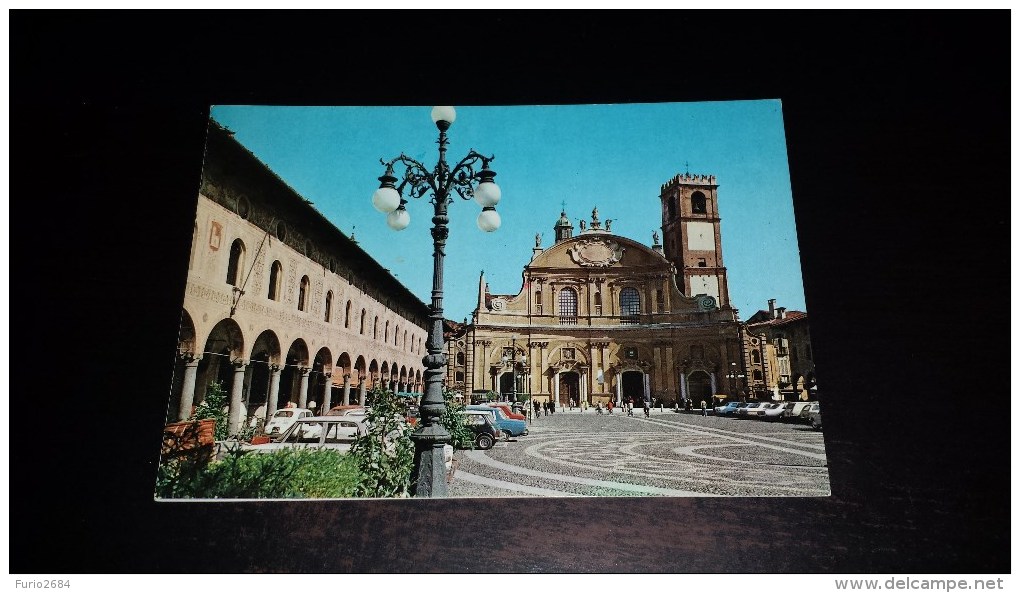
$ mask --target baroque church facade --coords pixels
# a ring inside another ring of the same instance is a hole
[[[518,294],[490,294],[483,273],[479,279],[478,302],[470,323],[459,331],[464,352],[450,352],[464,367],[451,387],[474,395],[490,392],[555,402],[560,406],[648,400],[654,405],[712,404],[714,400],[766,396],[767,359],[764,339],[747,333],[730,302],[721,241],[715,176],[680,174],[661,186],[663,243],[654,231],[651,246],[612,233],[611,220],[601,221],[596,207],[589,221],[580,221],[578,234],[564,211],[554,225],[555,243],[544,249],[537,235],[531,261],[524,267],[522,288]]]

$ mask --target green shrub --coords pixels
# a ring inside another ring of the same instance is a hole
[[[195,412],[189,420],[216,419],[214,436],[215,440],[226,440],[229,436],[229,414],[226,410],[228,405],[228,394],[223,390],[221,382],[212,382],[208,386],[203,400],[196,406]]]
[[[409,437],[412,429],[406,421],[407,407],[405,401],[388,389],[374,388],[371,393],[372,408],[367,415],[368,433],[358,437],[350,449],[350,455],[355,458],[362,478],[356,490],[356,496],[378,498],[403,497],[409,496],[411,472],[413,467],[414,447]]]
[[[472,431],[464,425],[464,415],[459,413],[464,410],[464,405],[457,401],[453,392],[449,391],[444,391],[444,397],[446,408],[444,412],[440,417],[439,421],[451,435],[451,445],[456,449],[471,449],[474,445],[474,435]]]
[[[185,456],[165,462],[159,468],[156,493],[159,498],[348,498],[355,495],[356,487],[362,480],[356,461],[352,456],[333,450],[319,449],[284,449],[268,454],[243,453],[238,449],[232,449],[222,461],[203,464],[193,457]]]

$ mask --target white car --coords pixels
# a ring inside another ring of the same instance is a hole
[[[302,408],[284,408],[276,411],[271,419],[265,424],[264,433],[269,436],[281,435],[292,425],[299,419],[313,417],[314,415],[310,410]]]
[[[368,433],[364,418],[340,417],[307,417],[298,419],[282,434],[268,443],[244,446],[243,450],[249,452],[268,453],[287,448],[322,448],[348,451],[351,444],[358,436]]]
[[[788,409],[792,408],[793,402],[774,402],[766,405],[764,411],[763,419],[770,421],[780,421],[786,414]]]
[[[754,401],[749,403],[744,407],[738,408],[736,412],[738,416],[755,418],[763,416],[765,411],[765,406],[769,403]]]

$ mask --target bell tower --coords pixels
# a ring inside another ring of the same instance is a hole
[[[715,175],[699,175],[687,172],[677,175],[661,186],[662,226],[665,258],[675,265],[677,272],[677,285],[684,294],[691,296],[702,294],[713,297],[720,308],[730,308],[726,270],[723,264],[716,179]]]

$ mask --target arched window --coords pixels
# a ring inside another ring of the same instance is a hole
[[[243,268],[243,258],[245,251],[244,243],[239,239],[235,239],[231,246],[230,250],[227,273],[226,282],[236,287],[240,286],[241,280],[241,271]]]
[[[378,316],[374,316],[373,327],[373,334],[372,332],[373,339],[377,339],[378,337]]]
[[[351,307],[352,303],[349,299],[346,304],[345,313],[345,328],[349,328],[351,312]]]
[[[389,329],[389,321],[385,321],[384,338],[384,342],[388,343]]]
[[[330,291],[328,291],[326,296],[325,305],[324,322],[330,322],[331,312],[333,297],[333,293]]]
[[[602,315],[602,299],[601,292],[595,292],[594,297],[595,315]]]
[[[656,291],[656,309],[658,313],[663,313],[665,309],[664,294],[663,290],[660,289]]]
[[[308,276],[303,276],[300,282],[298,300],[298,311],[306,311],[306,301],[310,283]]]
[[[705,214],[707,209],[706,202],[706,197],[701,191],[697,191],[692,194],[691,200],[692,208],[692,212],[698,214]]]
[[[620,291],[620,315],[622,324],[635,324],[639,323],[640,307],[640,296],[636,289],[628,287]]]
[[[536,314],[542,314],[542,308],[543,310],[542,301],[542,294],[541,290],[536,290],[534,294],[534,300],[535,310]]]
[[[753,364],[760,364],[761,360],[760,353],[756,350],[752,350],[751,353],[751,360]]]
[[[671,219],[676,217],[676,202],[672,197],[667,200],[668,217]]]
[[[364,335],[365,333],[365,329],[366,313],[365,309],[362,309],[361,313],[360,324],[360,334]]]
[[[280,297],[280,287],[282,276],[282,265],[278,260],[273,262],[271,269],[268,293],[268,297],[270,300],[279,301]]]
[[[456,365],[459,366],[464,366],[465,364],[465,356],[463,352],[458,352],[456,355]]]
[[[403,349],[407,349],[408,345],[408,334],[407,330],[404,330],[403,337]]]
[[[560,291],[559,300],[559,315],[561,324],[570,325],[577,325],[578,303],[578,299],[577,292],[571,288],[565,288]]]

